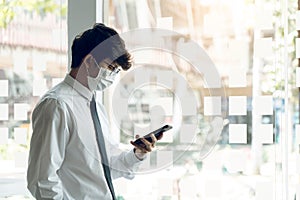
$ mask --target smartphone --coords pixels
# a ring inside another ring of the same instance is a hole
[[[156,130],[149,133],[142,138],[145,138],[147,141],[152,142],[152,138],[150,136],[151,134],[155,134],[153,135],[157,138],[159,138],[163,133],[164,132],[169,130],[173,127],[169,125],[164,125],[164,126]],[[133,143],[137,145],[142,145],[143,147],[144,143],[141,141],[140,137],[139,139],[135,140]]]

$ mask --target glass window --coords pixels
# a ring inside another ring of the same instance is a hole
[[[121,32],[134,58],[134,65],[130,71],[124,72],[115,86],[105,93],[105,102],[110,114],[113,131],[124,145],[134,138],[134,134],[142,135],[164,124],[171,124],[174,129],[165,133],[162,141],[158,143],[157,150],[150,155],[147,162],[140,171],[141,175],[129,183],[124,180],[117,181],[116,186],[120,198],[129,199],[148,196],[148,199],[270,199],[285,198],[288,192],[291,199],[295,198],[298,190],[298,167],[299,162],[298,145],[298,89],[295,85],[297,61],[295,55],[295,39],[297,33],[295,24],[297,1],[289,1],[286,10],[282,1],[258,1],[154,0],[140,1],[126,0],[124,1],[105,1],[109,9],[105,10],[105,18],[107,23]],[[127,36],[137,32],[141,33],[131,37]],[[289,29],[283,28],[286,21]]]
[[[27,190],[25,177],[26,173],[29,147],[31,132],[31,115],[34,107],[41,96],[50,88],[58,83],[65,75],[67,71],[67,28],[66,17],[67,3],[65,0],[55,1],[0,1],[1,11],[0,22],[0,111],[0,199],[4,198],[11,199],[26,199],[31,198]]]

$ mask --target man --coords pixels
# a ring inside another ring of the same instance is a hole
[[[125,152],[119,151],[116,145],[110,137],[108,119],[103,105],[95,103],[95,89],[103,90],[110,85],[121,68],[125,71],[131,67],[131,57],[125,48],[124,42],[116,31],[102,24],[95,24],[93,28],[86,31],[81,35],[75,38],[72,45],[72,59],[71,70],[62,82],[45,94],[35,108],[32,115],[32,122],[33,132],[31,140],[28,170],[27,174],[28,188],[33,196],[38,199],[116,199],[111,181],[114,178],[123,177],[131,179],[147,153],[152,151],[157,140],[152,134],[152,144],[143,138],[143,146],[135,146],[131,151]]]

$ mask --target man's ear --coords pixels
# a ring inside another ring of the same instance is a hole
[[[94,63],[93,59],[94,59],[91,54],[89,54],[85,56],[82,63],[83,63],[84,67],[86,67],[88,70],[89,67],[94,65]]]

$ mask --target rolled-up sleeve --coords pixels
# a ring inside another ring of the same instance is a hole
[[[38,199],[63,199],[62,185],[59,176],[59,169],[64,159],[66,146],[68,142],[69,134],[67,114],[67,110],[65,104],[56,99],[49,98],[42,101],[35,109],[32,116],[32,125],[33,131],[31,139],[27,177],[28,188],[33,196]]]

